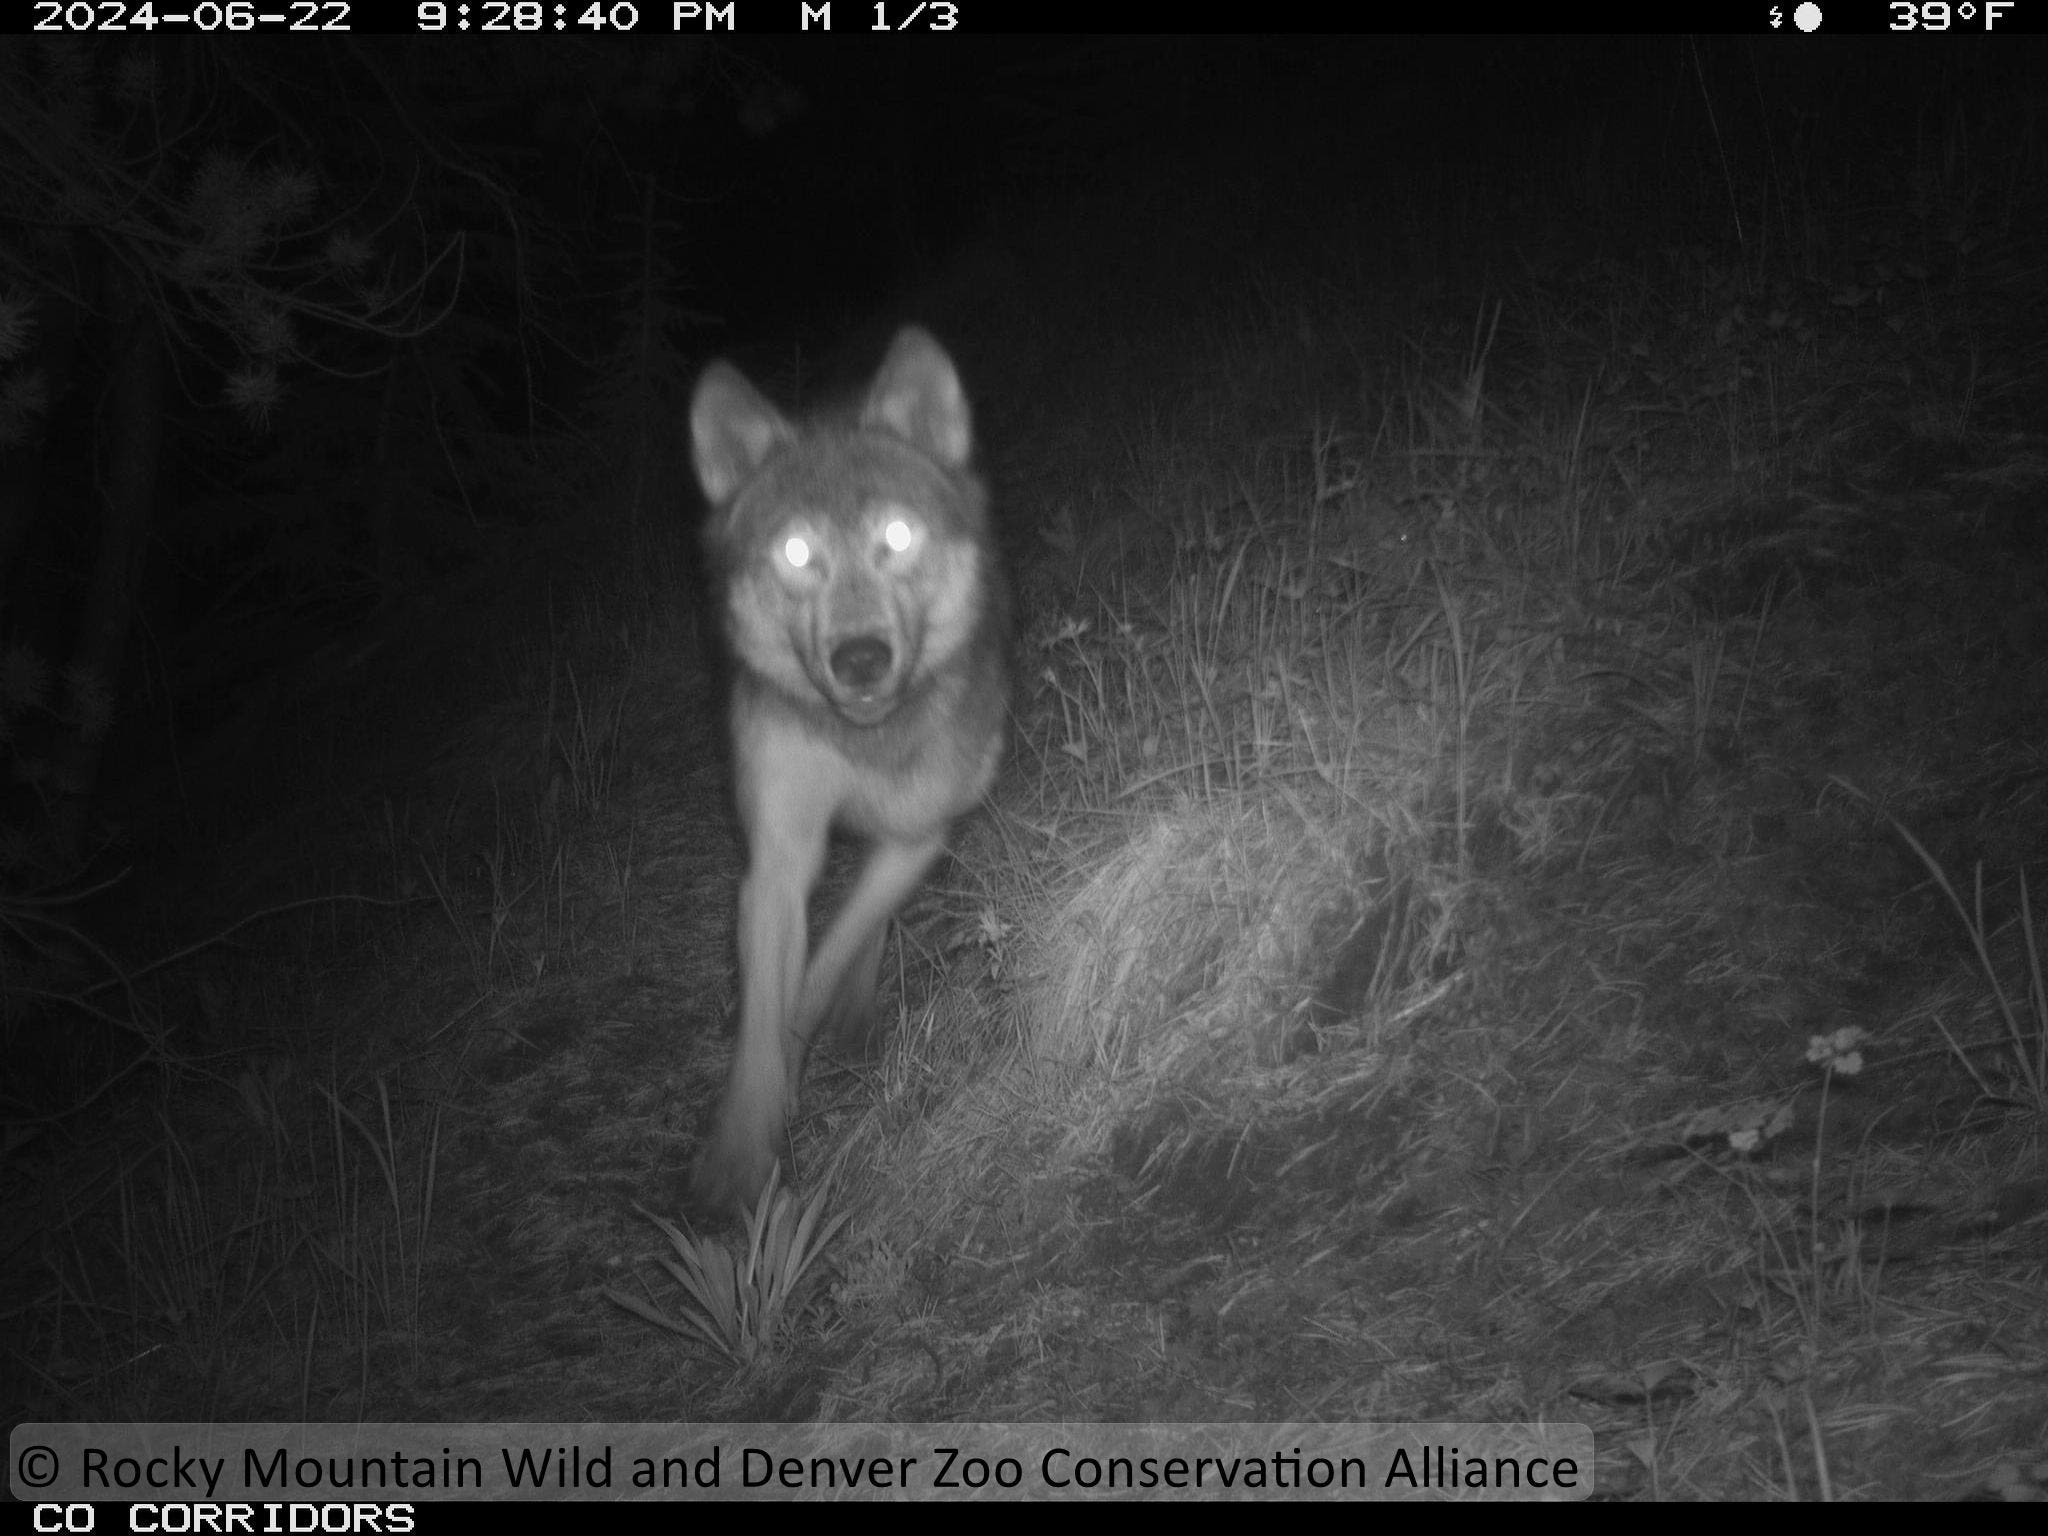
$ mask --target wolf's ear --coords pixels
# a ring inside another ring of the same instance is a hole
[[[917,447],[949,469],[965,468],[972,451],[971,413],[952,361],[938,343],[921,328],[907,327],[898,333],[868,393],[861,417],[863,427],[885,429]]]
[[[713,363],[702,376],[692,400],[691,419],[694,464],[701,487],[712,506],[722,505],[763,463],[777,446],[792,440],[796,434],[787,420],[731,365],[722,361]]]

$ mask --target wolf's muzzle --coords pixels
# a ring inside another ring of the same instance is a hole
[[[887,680],[894,660],[892,648],[885,638],[869,635],[843,641],[833,648],[830,655],[830,664],[833,677],[838,684],[865,699],[872,697],[878,686]]]

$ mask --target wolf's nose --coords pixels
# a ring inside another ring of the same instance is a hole
[[[834,678],[843,686],[864,693],[870,691],[887,676],[894,658],[888,641],[877,636],[862,636],[839,643],[831,652],[831,668]]]

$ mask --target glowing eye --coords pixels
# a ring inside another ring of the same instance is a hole
[[[890,521],[883,530],[884,541],[893,552],[901,553],[908,549],[913,541],[913,531],[905,520],[898,518]]]
[[[807,541],[800,536],[792,536],[787,539],[782,551],[785,559],[792,567],[801,569],[809,564],[811,559],[811,549]]]

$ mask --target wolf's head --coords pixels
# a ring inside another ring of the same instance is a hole
[[[852,419],[793,424],[728,363],[713,363],[697,386],[691,413],[695,469],[713,513],[707,538],[724,584],[729,634],[740,665],[799,704],[824,703],[852,726],[877,726],[978,639],[990,621],[986,493],[971,469],[972,433],[969,407],[948,354],[922,329],[901,331]]]

